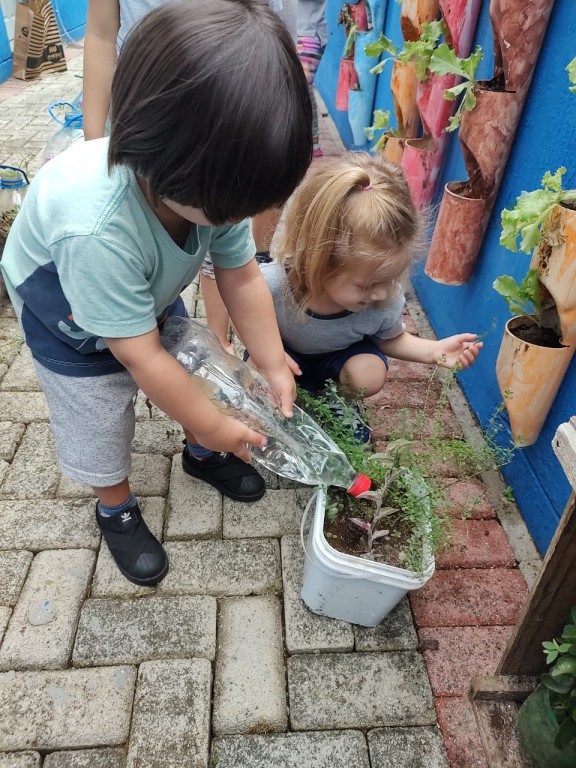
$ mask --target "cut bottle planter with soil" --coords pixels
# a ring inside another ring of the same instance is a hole
[[[537,440],[547,415],[554,400],[574,353],[574,347],[560,346],[543,346],[528,341],[517,336],[518,329],[526,326],[527,320],[523,317],[516,317],[508,320],[496,364],[496,376],[509,415],[512,434],[515,444],[521,447],[532,445]]]
[[[559,728],[549,701],[548,689],[541,684],[526,700],[520,709],[518,723],[518,728],[523,754],[532,768],[574,768],[576,764],[576,745],[570,744],[563,750],[559,750],[553,743]]]
[[[330,545],[324,534],[326,499],[326,488],[318,488],[315,511],[307,542],[303,543],[306,557],[304,578],[301,596],[308,607],[315,613],[369,627],[377,626],[409,591],[422,587],[434,573],[434,558],[424,552],[425,567],[421,575],[407,570],[339,551]]]

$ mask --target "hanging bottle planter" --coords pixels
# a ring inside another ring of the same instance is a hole
[[[576,190],[562,190],[562,179],[565,169],[561,167],[555,174],[545,173],[542,189],[524,194],[517,199],[515,208],[501,212],[503,228],[500,243],[515,251],[518,236],[522,237],[520,247],[527,254],[534,247],[529,270],[520,284],[507,275],[499,277],[494,283],[494,288],[505,297],[509,307],[517,316],[508,321],[496,364],[496,375],[509,417],[514,442],[519,446],[527,446],[536,442],[576,348]]]
[[[470,112],[465,112],[460,130],[460,139],[469,178],[467,182],[451,183],[446,186],[425,269],[426,274],[435,281],[449,285],[459,285],[469,280],[482,243],[523,107],[553,4],[553,0],[536,0],[528,4],[521,0],[491,0],[490,15],[494,39],[494,77],[491,81],[475,84],[476,104]],[[454,242],[449,239],[454,232],[454,220],[467,231],[460,271],[455,271]],[[482,212],[481,217],[471,222],[470,214]],[[458,198],[454,197],[455,188],[459,191]]]

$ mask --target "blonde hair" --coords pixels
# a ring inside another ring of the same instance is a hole
[[[417,256],[421,239],[421,226],[401,168],[379,156],[350,152],[325,163],[313,174],[305,178],[295,193],[287,213],[284,237],[280,243],[278,258],[286,267],[289,292],[301,308],[323,293],[325,281],[353,268],[357,260],[362,263],[373,262],[375,270],[389,267],[390,283],[399,291],[401,277]]]

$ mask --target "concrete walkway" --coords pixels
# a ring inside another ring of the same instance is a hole
[[[487,768],[467,695],[470,674],[492,674],[539,560],[514,505],[504,501],[498,479],[468,480],[453,488],[456,541],[437,563],[438,572],[424,589],[405,600],[377,629],[366,629],[311,614],[299,599],[303,560],[298,534],[302,510],[310,491],[267,474],[268,492],[259,503],[244,506],[225,499],[209,487],[182,474],[180,428],[139,399],[132,481],[150,527],[164,542],[171,561],[170,574],[157,589],[138,588],[121,577],[98,533],[90,491],[61,477],[55,458],[46,407],[27,349],[19,346],[17,324],[6,298],[0,305],[0,748],[0,768],[408,768]],[[45,112],[50,101],[74,98],[80,90],[81,48],[71,48],[70,71],[30,84],[12,80],[0,86],[0,162],[38,168],[44,143],[55,130]],[[387,389],[373,401],[376,444],[386,442],[392,415],[401,407],[420,409],[430,373],[418,366],[394,363]],[[446,408],[446,433],[471,436],[474,426],[465,405],[456,397]],[[322,142],[327,155],[341,151],[333,126],[322,117]],[[414,300],[406,321],[415,332],[431,333]],[[191,315],[203,317],[202,302],[194,285],[185,296]],[[445,465],[437,469],[448,478],[457,477],[461,469]],[[462,512],[473,497],[473,515],[463,521]]]

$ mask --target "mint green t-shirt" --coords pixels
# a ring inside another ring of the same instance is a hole
[[[195,277],[205,256],[209,254],[215,266],[225,268],[240,267],[253,258],[255,249],[248,221],[220,227],[192,225],[183,249],[177,246],[151,210],[132,171],[118,166],[109,175],[107,167],[108,138],[87,142],[78,142],[44,166],[35,177],[8,237],[0,266],[9,292],[34,357],[49,369],[66,375],[89,376],[112,372],[121,368],[106,347],[103,337],[123,338],[141,335],[150,331],[169,314],[180,313],[182,306],[179,294]]]

